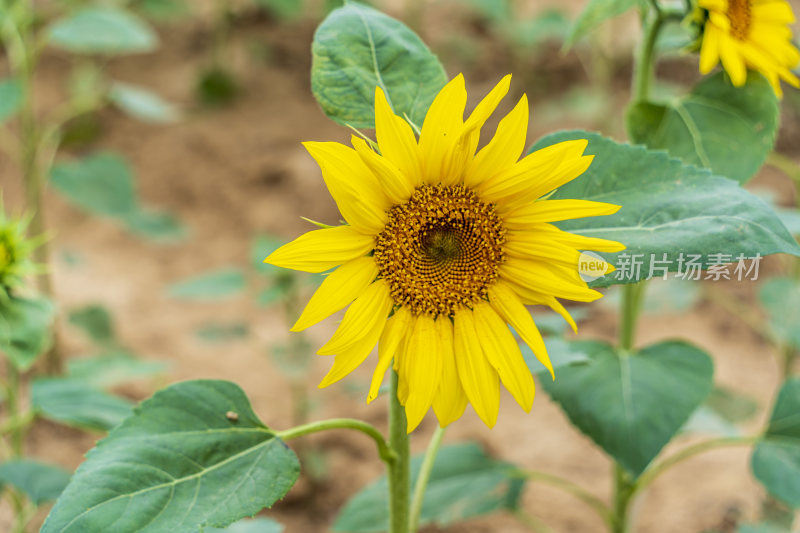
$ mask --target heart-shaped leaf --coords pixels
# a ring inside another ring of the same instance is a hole
[[[557,380],[542,379],[542,386],[563,409],[573,424],[602,448],[633,476],[637,477],[677,432],[708,395],[712,384],[713,365],[711,359],[698,348],[682,341],[666,341],[645,348],[637,353],[618,354],[612,346],[598,341],[572,342],[573,347],[589,356],[590,361],[560,369]]]
[[[213,380],[197,380],[179,383],[158,392],[139,406],[133,414],[90,451],[46,520],[41,533],[83,533],[91,531],[132,531],[152,533],[194,533],[205,527],[224,527],[242,518],[253,515],[283,497],[296,481],[300,466],[295,455],[276,434],[258,420],[242,390],[233,383]]]

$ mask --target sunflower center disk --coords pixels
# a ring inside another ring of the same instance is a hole
[[[740,40],[746,40],[747,38],[751,22],[751,0],[728,0],[728,5],[726,15],[730,22],[731,30],[731,34],[736,38]]]
[[[423,313],[452,315],[459,306],[470,307],[486,295],[487,288],[497,277],[497,269],[504,259],[502,247],[505,241],[505,230],[492,205],[481,202],[474,192],[462,186],[425,185],[417,188],[408,201],[391,209],[386,227],[377,237],[374,257],[381,275],[389,284],[395,304],[408,306],[415,315]]]

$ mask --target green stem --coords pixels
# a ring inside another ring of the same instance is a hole
[[[611,524],[613,520],[612,514],[607,505],[601,500],[580,486],[570,481],[558,476],[539,471],[525,470],[519,470],[515,475],[534,482],[538,482],[558,488],[580,500],[597,512],[606,524]]]
[[[647,487],[669,468],[694,456],[717,448],[732,446],[751,445],[756,443],[761,437],[759,434],[754,436],[736,437],[724,437],[701,442],[690,446],[654,465],[645,471],[636,481],[633,485],[633,495]]]
[[[421,512],[425,493],[435,461],[437,455],[446,429],[437,426],[435,433],[432,437],[425,454],[414,488],[410,509],[410,533],[416,533],[418,529]]]
[[[648,100],[653,77],[654,65],[654,57],[655,47],[659,33],[665,20],[661,12],[654,10],[654,15],[651,22],[645,22],[644,31],[645,33],[641,48],[635,63],[634,71],[633,90],[634,90],[633,99],[634,103]]]
[[[645,281],[624,285],[622,289],[621,316],[619,330],[619,344],[621,349],[625,351],[630,351],[634,346],[636,326],[645,288]]]
[[[612,531],[615,533],[627,533],[628,529],[628,511],[631,500],[634,493],[633,484],[629,475],[619,464],[614,464],[614,498],[613,502],[614,508],[613,512]]]
[[[334,429],[350,429],[360,431],[374,440],[377,446],[379,454],[382,460],[388,464],[395,463],[395,454],[386,441],[381,433],[373,426],[363,421],[354,419],[338,418],[308,423],[304,425],[291,428],[277,433],[277,436],[283,440],[288,440],[323,431]]]
[[[407,430],[407,421],[404,409],[397,398],[398,380],[397,372],[392,371],[392,377],[389,404],[389,419],[390,445],[396,456],[396,461],[388,465],[389,497],[389,514],[390,526],[389,533],[409,533],[409,498],[410,486],[409,463],[409,438]]]
[[[512,514],[530,530],[536,533],[555,533],[555,530],[551,528],[541,520],[529,514],[521,509],[513,509]]]

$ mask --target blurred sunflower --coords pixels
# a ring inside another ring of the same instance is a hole
[[[2,209],[2,202],[0,197],[0,297],[8,295],[22,285],[24,277],[41,271],[32,260],[32,251],[41,244],[41,238],[32,239],[26,238],[25,234],[30,221],[30,217],[25,217],[18,219],[9,218]]]
[[[800,62],[800,52],[792,43],[792,33],[789,25],[795,21],[791,6],[786,0],[699,0],[698,5],[707,12],[703,33],[700,57],[700,72],[707,75],[720,61],[736,87],[744,85],[747,79],[747,67],[763,74],[772,86],[777,96],[782,97],[780,78],[796,87],[800,87],[800,81],[790,70]]]
[[[303,144],[319,164],[327,186],[348,225],[315,230],[276,250],[265,261],[274,265],[310,272],[321,272],[336,267],[317,290],[292,330],[303,330],[352,303],[332,338],[317,353],[336,357],[320,388],[337,382],[360,365],[378,343],[378,359],[367,401],[373,401],[390,365],[399,373],[398,400],[405,406],[409,433],[418,425],[431,405],[442,427],[459,418],[469,402],[489,428],[496,424],[501,381],[526,412],[532,408],[535,384],[508,324],[512,326],[552,374],[552,368],[541,336],[524,304],[548,304],[575,328],[575,323],[557,298],[591,302],[602,295],[588,287],[578,274],[579,250],[618,251],[625,248],[620,243],[563,232],[549,222],[615,213],[619,206],[582,200],[542,200],[544,195],[585,172],[594,157],[583,155],[587,140],[566,141],[535,152],[518,161],[524,149],[529,113],[526,96],[501,121],[493,139],[475,155],[481,127],[508,91],[511,76],[505,76],[464,121],[467,94],[461,74],[444,86],[430,107],[417,140],[411,126],[393,112],[381,88],[376,89],[375,114],[378,154],[361,138],[352,137],[353,148],[338,143],[309,142]]]

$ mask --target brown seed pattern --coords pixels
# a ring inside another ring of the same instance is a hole
[[[751,14],[751,0],[728,0],[728,5],[726,15],[730,22],[730,33],[736,38],[743,41],[747,39],[752,17]]]
[[[377,236],[374,255],[380,274],[389,284],[392,297],[397,305],[408,306],[414,315],[424,314],[452,316],[457,308],[463,306],[470,307],[487,294],[487,288],[497,277],[497,269],[504,259],[502,247],[505,241],[505,231],[493,205],[482,202],[473,191],[463,186],[424,185],[416,189],[407,202],[393,207],[389,212],[389,220],[383,231]]]

